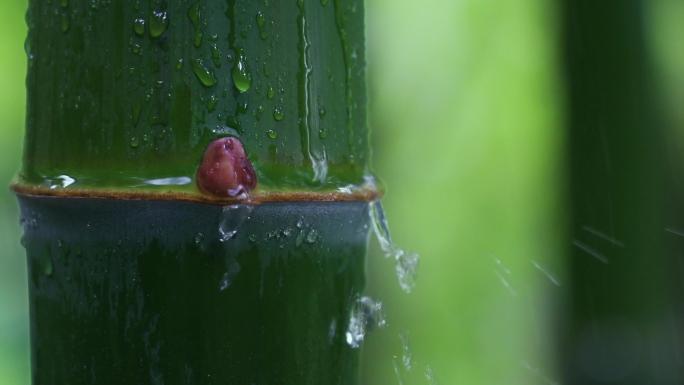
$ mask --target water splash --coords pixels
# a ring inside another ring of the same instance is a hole
[[[435,378],[434,372],[432,368],[428,365],[425,369],[425,377],[429,385],[436,385],[438,384]]]
[[[408,332],[402,332],[398,335],[401,342],[402,348],[402,354],[401,361],[404,368],[408,371],[412,370],[413,364],[413,359],[412,354],[409,343],[409,339]]]
[[[367,333],[376,328],[381,328],[386,325],[386,321],[383,309],[383,304],[367,296],[363,296],[358,299],[351,310],[349,324],[345,336],[346,343],[353,348],[359,348],[364,340]]]
[[[409,293],[414,289],[420,257],[419,254],[405,251],[397,246],[392,240],[388,224],[382,205],[380,201],[373,201],[370,207],[370,217],[375,235],[383,252],[387,258],[392,258],[395,262],[395,270],[400,287],[404,292]]]
[[[235,237],[243,223],[250,218],[251,213],[253,210],[253,206],[247,205],[231,205],[223,208],[218,230],[220,242],[226,242]]]

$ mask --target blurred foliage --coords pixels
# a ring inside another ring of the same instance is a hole
[[[421,252],[423,258],[417,288],[410,296],[399,290],[390,262],[373,249],[369,265],[371,294],[385,302],[389,327],[371,335],[366,346],[364,374],[366,384],[385,384],[394,381],[396,363],[404,384],[428,384],[423,374],[429,365],[438,384],[553,384],[558,380],[554,365],[554,330],[567,283],[564,270],[565,197],[563,83],[561,77],[558,18],[554,3],[541,0],[432,0],[428,2],[385,0],[367,0],[368,16],[370,107],[375,169],[387,185],[385,204],[394,238],[403,247]],[[25,384],[29,383],[27,306],[25,263],[19,242],[18,215],[13,195],[4,192],[0,199],[0,384]],[[20,156],[24,109],[25,56],[23,50],[25,0],[0,1],[0,184],[7,185],[17,169]],[[679,46],[684,8],[679,0],[649,1],[645,16],[660,83],[664,85],[668,115],[683,126],[684,57]],[[412,370],[401,369],[402,347],[399,334],[408,335],[413,359]],[[684,142],[680,129],[675,144]]]

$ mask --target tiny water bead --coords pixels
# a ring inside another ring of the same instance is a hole
[[[257,179],[255,171],[245,152],[243,145],[236,137],[225,137],[214,141],[207,147],[201,164],[197,172],[197,179],[198,187],[205,193],[220,197],[237,197],[248,193],[256,187]]]
[[[135,33],[139,36],[143,36],[145,32],[145,19],[141,18],[138,18],[134,20],[134,24],[133,28]]]
[[[169,22],[167,12],[165,11],[153,11],[150,18],[149,28],[150,36],[154,38],[158,38],[167,30]]]
[[[277,121],[282,121],[284,118],[285,116],[281,106],[276,106],[273,111],[273,118]]]

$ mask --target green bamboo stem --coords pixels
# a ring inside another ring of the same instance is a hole
[[[365,286],[364,269],[369,225],[368,202],[378,196],[368,170],[365,83],[363,1],[136,0],[132,1],[31,0],[28,12],[28,115],[23,166],[13,187],[19,195],[30,279],[32,374],[34,384],[320,384],[357,384],[359,349],[346,342],[352,311]],[[259,181],[246,197],[211,197],[197,187],[196,174],[208,143],[230,135],[240,140]]]

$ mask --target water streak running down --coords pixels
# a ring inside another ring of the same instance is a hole
[[[376,328],[381,328],[385,326],[386,322],[382,303],[364,295],[358,299],[351,310],[349,323],[345,335],[345,339],[348,345],[353,348],[359,348],[364,340],[367,333]]]
[[[415,283],[420,256],[416,253],[406,251],[398,247],[392,240],[385,214],[380,201],[375,201],[371,203],[370,212],[370,217],[374,232],[381,248],[386,257],[391,258],[395,261],[395,270],[400,286],[404,292],[409,293],[413,290]]]
[[[225,268],[227,269],[222,278],[219,284],[219,290],[224,291],[230,287],[233,282],[235,278],[241,270],[239,263],[233,258],[228,258],[226,262],[227,267]]]
[[[218,230],[219,234],[219,240],[222,242],[226,242],[235,237],[244,221],[250,218],[251,213],[253,210],[253,206],[247,205],[231,205],[223,208],[222,214],[219,222],[219,226]]]

